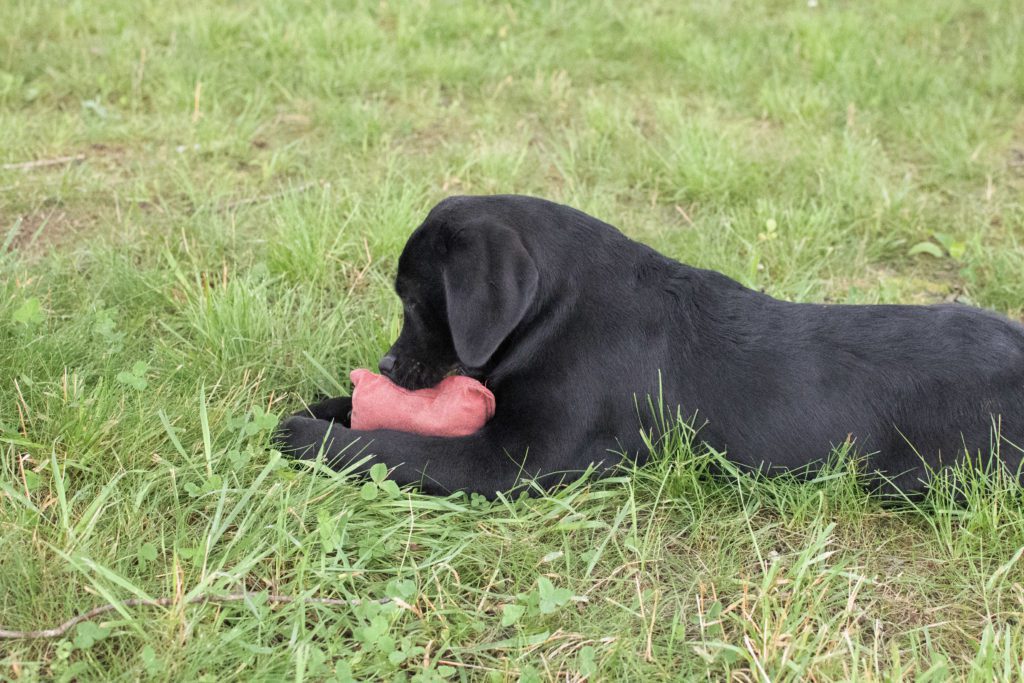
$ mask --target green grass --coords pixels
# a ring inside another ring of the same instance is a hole
[[[958,298],[1021,318],[1024,306],[1024,11],[1017,0],[909,2],[524,2],[481,6],[451,2],[280,3],[74,2],[7,0],[0,13],[0,165],[83,154],[81,162],[0,172],[0,628],[42,629],[101,603],[141,597],[179,596],[178,606],[116,611],[57,640],[0,641],[0,676],[18,680],[166,680],[485,679],[934,680],[1007,680],[1024,676],[1024,504],[1014,487],[969,476],[966,506],[940,491],[920,505],[885,507],[861,493],[851,467],[841,465],[807,485],[707,473],[716,455],[693,450],[683,428],[658,445],[656,463],[641,472],[528,500],[433,499],[288,467],[268,450],[268,427],[303,397],[347,385],[348,368],[372,365],[398,332],[402,314],[389,285],[404,238],[435,201],[454,193],[513,192],[545,196],[587,210],[681,261],[718,270],[779,297],[808,301],[929,302]],[[184,606],[191,595],[244,591],[371,600],[354,607],[244,603]]]

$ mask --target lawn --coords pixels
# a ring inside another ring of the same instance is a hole
[[[401,310],[390,286],[403,241],[435,202],[450,194],[508,192],[538,195],[573,205],[686,263],[715,269],[782,299],[843,302],[968,302],[1020,318],[1024,313],[1024,9],[1019,0],[588,2],[238,2],[5,0],[0,12],[0,629],[41,630],[111,601],[118,607],[55,638],[0,640],[0,678],[19,680],[598,680],[1006,680],[1024,677],[1024,505],[1018,489],[968,476],[967,505],[940,490],[922,503],[884,506],[858,489],[855,467],[843,461],[810,484],[708,473],[721,456],[695,448],[685,425],[657,444],[655,462],[640,471],[528,499],[436,498],[290,465],[268,447],[275,420],[315,393],[345,390],[351,367],[372,367],[400,330]],[[123,601],[167,597],[164,607],[125,606]]]

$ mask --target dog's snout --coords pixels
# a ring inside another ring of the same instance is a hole
[[[381,374],[387,375],[393,371],[396,363],[396,357],[391,354],[386,354],[379,362],[379,369]]]

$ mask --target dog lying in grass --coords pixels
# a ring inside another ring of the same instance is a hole
[[[391,430],[355,430],[347,422],[352,400],[340,397],[321,402],[283,422],[277,437],[285,451],[299,458],[316,458],[321,450],[327,464],[337,470],[369,455],[361,470],[383,462],[399,484],[418,483],[427,493],[476,492],[491,497],[530,477],[547,487],[573,479],[593,465],[603,472],[626,458],[642,464],[649,455],[641,433],[662,428],[646,406],[648,397],[657,397],[670,415],[697,416],[697,438],[742,467],[772,473],[797,470],[812,472],[840,444],[852,443],[881,489],[915,494],[926,488],[932,473],[970,456],[993,457],[1018,477],[1024,445],[1024,326],[993,313],[967,306],[831,305],[789,303],[754,291],[718,273],[686,266],[626,237],[617,229],[577,210],[540,199],[520,196],[450,197],[436,206],[410,237],[400,258],[395,288],[405,310],[402,333],[380,362],[380,371],[401,387],[413,390],[430,387],[455,370],[484,382],[496,398],[496,414],[481,430],[459,437],[425,436]]]

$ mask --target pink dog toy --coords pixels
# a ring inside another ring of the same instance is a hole
[[[415,391],[399,387],[387,378],[364,369],[355,369],[349,374],[353,383],[351,428],[361,430],[388,429],[431,436],[464,436],[477,432],[495,413],[495,400],[491,391],[478,381],[464,376],[449,376],[434,387]]]

